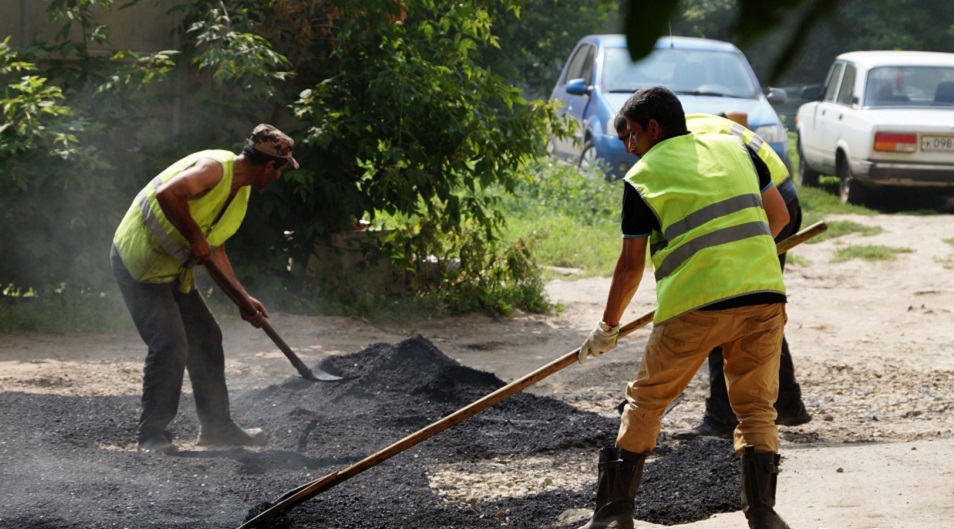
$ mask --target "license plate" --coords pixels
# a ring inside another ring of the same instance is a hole
[[[954,152],[954,136],[922,136],[920,144],[922,152]]]

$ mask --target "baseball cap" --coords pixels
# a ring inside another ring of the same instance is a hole
[[[287,159],[294,169],[298,169],[299,165],[292,155],[294,140],[274,126],[262,123],[256,126],[253,130],[251,135],[247,141],[249,146],[258,151],[271,156]]]

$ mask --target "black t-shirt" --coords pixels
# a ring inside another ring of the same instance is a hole
[[[661,227],[656,217],[638,192],[629,183],[624,183],[624,190],[621,223],[622,234],[623,238],[648,238],[652,230],[661,231]],[[774,293],[757,293],[738,297],[712,304],[702,308],[702,310],[716,310],[771,303],[786,303],[786,296]],[[758,180],[759,189],[763,192],[773,185],[769,168],[757,155],[752,149],[746,146],[748,152],[753,162]]]

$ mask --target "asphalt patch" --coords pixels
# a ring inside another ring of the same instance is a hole
[[[171,456],[137,453],[133,443],[139,396],[73,397],[16,393],[0,393],[0,408],[7,419],[0,422],[0,449],[4,478],[0,483],[0,529],[171,528],[235,528],[296,487],[349,466],[506,385],[495,375],[463,366],[447,357],[425,338],[415,337],[396,344],[375,344],[360,352],[327,358],[319,367],[333,373],[356,378],[334,383],[314,383],[295,377],[263,389],[232,393],[233,417],[244,426],[261,426],[271,434],[267,448],[203,450],[193,444],[198,431],[192,398],[185,394],[173,429],[181,451]],[[414,527],[419,528],[570,528],[559,523],[561,514],[570,509],[592,508],[595,496],[597,452],[614,441],[619,417],[581,411],[556,398],[520,393],[269,520],[269,527],[286,529]],[[680,524],[739,509],[739,466],[729,441],[714,438],[675,443],[663,435],[654,457],[647,463],[637,502],[637,520],[666,525]],[[485,461],[501,455],[552,455],[575,449],[593,455],[593,474],[581,490],[558,489],[463,505],[447,501],[430,489],[427,472],[448,461]]]

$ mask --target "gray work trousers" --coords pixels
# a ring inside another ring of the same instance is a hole
[[[205,302],[196,289],[186,294],[179,291],[179,280],[168,283],[146,283],[137,281],[130,275],[113,245],[110,254],[113,273],[134,323],[148,349],[143,373],[142,410],[137,429],[137,436],[139,441],[164,433],[177,414],[185,370],[188,369],[200,424],[203,429],[216,429],[231,422],[228,394],[225,378],[223,340],[221,329]]]

